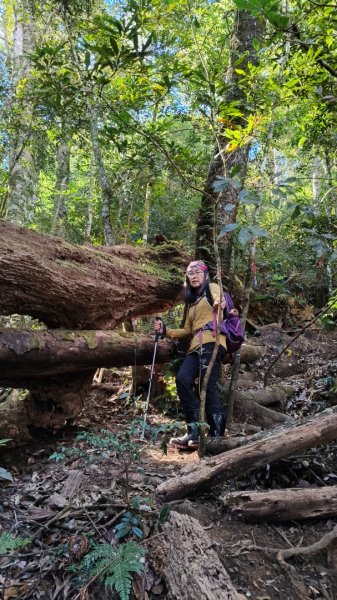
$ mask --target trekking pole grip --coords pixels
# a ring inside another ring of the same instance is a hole
[[[158,342],[159,338],[164,338],[166,334],[166,326],[163,320],[158,316],[156,316],[155,319],[156,321],[160,321],[161,323],[161,331],[156,331],[155,336],[155,341]]]

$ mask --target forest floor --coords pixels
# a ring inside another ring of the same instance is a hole
[[[0,532],[31,539],[29,544],[0,559],[0,596],[2,600],[17,599],[76,600],[118,598],[113,591],[105,589],[98,579],[90,576],[82,560],[94,545],[114,541],[123,517],[127,528],[135,529],[122,540],[136,539],[145,551],[145,574],[135,577],[131,598],[150,600],[166,598],[165,583],[157,564],[156,551],[160,546],[161,526],[165,511],[156,494],[157,485],[178,473],[183,465],[200,461],[196,452],[187,453],[169,448],[164,453],[165,429],[173,419],[163,415],[157,406],[152,407],[149,420],[156,436],[142,441],[139,436],[140,411],[138,402],[129,402],[130,371],[106,371],[102,386],[94,385],[81,416],[60,434],[36,437],[36,441],[28,447],[14,450],[2,448],[0,458],[0,465],[11,472],[14,481],[3,482],[0,506]],[[337,547],[332,545],[319,553],[289,560],[289,566],[277,562],[277,549],[307,546],[319,540],[337,523],[337,519],[288,522],[276,525],[271,523],[248,523],[236,517],[222,505],[221,496],[230,491],[335,485],[337,478],[337,443],[329,444],[264,467],[239,479],[227,481],[203,494],[171,504],[170,508],[198,519],[211,540],[237,591],[250,600],[303,599],[337,599]],[[270,382],[292,385],[294,392],[282,410],[297,419],[317,412],[337,402],[337,332],[327,333],[317,329],[307,331],[275,365]],[[242,368],[255,384],[260,384],[267,364],[290,337],[277,327],[267,326],[253,342],[266,348],[266,354],[254,366]],[[244,431],[250,423],[236,423],[236,433]]]

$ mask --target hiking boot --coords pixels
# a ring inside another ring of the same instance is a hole
[[[210,426],[210,428],[208,434],[211,437],[220,437],[224,436],[225,429],[226,425],[226,415],[222,414],[211,414],[208,418],[208,422]]]
[[[171,438],[169,444],[177,448],[182,449],[186,449],[193,450],[198,448],[198,426],[194,423],[189,423],[187,426],[187,431],[183,436],[175,438]]]

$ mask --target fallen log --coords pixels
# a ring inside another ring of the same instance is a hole
[[[265,429],[271,428],[279,424],[287,422],[290,420],[289,416],[274,410],[266,406],[267,402],[266,398],[261,394],[260,396],[260,390],[245,392],[240,392],[238,389],[235,393],[234,410],[234,415],[237,420],[242,422],[249,419]],[[281,396],[284,402],[287,396],[287,392],[281,392],[281,389],[276,395],[271,389],[270,394],[270,398],[278,402]]]
[[[44,380],[74,373],[88,375],[91,380],[97,367],[117,367],[150,364],[153,356],[154,337],[150,335],[145,336],[133,333],[125,333],[121,331],[101,331],[35,330],[18,331],[10,329],[0,329],[0,385],[18,388],[34,389]],[[157,347],[156,359],[158,363],[167,361],[173,356],[173,344],[167,340],[160,340]]]
[[[266,353],[266,348],[262,346],[253,345],[248,343],[244,343],[241,347],[240,356],[240,362],[244,364],[251,364],[255,362],[260,358]],[[227,362],[226,358],[224,362]],[[228,361],[229,363],[229,358]]]
[[[157,489],[158,494],[170,500],[184,497],[218,484],[227,479],[238,477],[244,473],[248,473],[264,465],[281,459],[333,440],[337,438],[337,407],[334,407],[306,420],[305,424],[291,427],[275,435],[269,436],[264,439],[210,458],[203,459],[200,463],[187,467],[177,476],[161,484]]]
[[[242,404],[254,402],[262,406],[269,406],[275,404],[279,404],[283,407],[290,395],[294,394],[294,389],[289,386],[276,385],[272,385],[264,388],[259,388],[242,390],[238,389],[236,391],[235,402],[238,406],[238,410],[240,409],[240,405]]]
[[[164,537],[160,537],[160,543],[153,548],[156,558],[156,564],[161,559],[160,571],[165,581],[167,589],[166,600],[189,600],[193,599],[214,600],[244,600],[244,596],[240,595],[235,589],[225,568],[222,564],[211,540],[199,522],[195,518],[172,511],[168,520],[163,527]]]
[[[320,488],[316,487],[304,488],[292,488],[280,490],[232,492],[221,498],[225,506],[229,508],[238,516],[251,521],[259,521],[264,520],[276,522],[317,518],[328,518],[337,516],[337,486],[325,486]]]
[[[126,333],[121,331],[87,330],[18,330],[6,328],[0,330],[0,385],[22,388],[33,389],[36,381],[63,374],[77,373],[94,370],[99,367],[122,367],[136,364],[136,366],[151,364],[153,355],[154,339],[150,334],[146,336],[134,333]],[[171,341],[161,339],[157,347],[156,364],[167,362],[173,356],[174,347]],[[261,390],[266,394],[267,390]]]
[[[88,329],[110,329],[130,318],[162,312],[174,305],[181,294],[184,270],[188,259],[175,243],[165,244],[154,247],[141,248],[132,246],[96,247],[74,245],[59,238],[38,233],[0,220],[0,315],[23,314],[38,319],[51,328]]]
[[[284,423],[290,420],[288,416],[272,409],[268,408],[269,405],[280,404],[284,406],[288,397],[294,391],[288,386],[278,386],[274,385],[267,388],[260,388],[244,390],[236,389],[234,396],[234,416],[239,421],[244,421],[249,419],[258,425],[266,429],[281,423]],[[228,394],[229,384],[222,379],[221,383],[225,391],[222,393],[225,404]]]
[[[216,455],[226,451],[241,447],[258,441],[267,439],[277,434],[286,432],[289,429],[299,426],[299,421],[290,420],[282,424],[277,425],[268,430],[259,431],[250,435],[233,435],[229,434],[224,437],[214,438],[210,437],[206,439],[206,450],[208,455]]]
[[[58,238],[42,234],[17,226],[5,221],[0,221],[0,315],[27,315],[39,320],[48,327],[57,328],[96,330],[110,329],[131,318],[163,311],[174,305],[181,296],[184,270],[188,259],[175,243],[167,243],[154,247],[141,248],[129,246],[115,246],[111,248],[79,247]],[[37,341],[35,351],[30,344],[35,334],[28,332],[12,344],[12,349],[5,345],[6,367],[1,362],[2,385],[19,386],[34,390],[28,397],[25,393],[13,393],[0,405],[2,422],[1,427],[8,425],[8,430],[14,433],[3,437],[14,437],[19,440],[27,439],[32,431],[45,426],[52,429],[59,427],[79,413],[89,390],[96,366],[104,366],[105,362],[100,360],[95,352],[98,336],[102,340],[104,334],[95,333],[93,339],[91,333],[85,339],[85,333],[81,334],[82,341],[71,339],[67,349],[68,355],[61,357],[54,351],[49,332],[42,332],[42,347]],[[60,340],[55,340],[54,348],[61,353]],[[87,355],[82,364],[81,359],[82,350]],[[90,365],[90,359],[94,354],[96,360]],[[75,369],[71,367],[72,359],[75,364]],[[128,363],[134,364],[134,348],[133,359]],[[63,358],[67,364],[61,365]]]

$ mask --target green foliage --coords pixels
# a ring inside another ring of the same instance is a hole
[[[107,449],[112,449],[121,455],[125,457],[127,456],[129,460],[137,460],[140,450],[142,446],[138,439],[141,427],[141,419],[137,418],[131,422],[129,427],[122,433],[114,434],[107,430],[102,429],[99,434],[96,433],[84,432],[77,435],[76,439],[87,443],[94,448]]]
[[[65,459],[66,456],[65,453],[61,452],[54,452],[49,456],[49,460],[54,460],[55,462],[59,462]]]
[[[79,448],[75,447],[63,447],[62,445],[60,452],[56,452],[52,453],[49,457],[49,460],[52,460],[56,462],[60,462],[66,458],[73,457],[77,457],[81,456],[84,457],[86,456],[84,452]]]
[[[131,591],[132,579],[134,573],[140,573],[144,568],[144,549],[132,541],[120,545],[117,549],[111,544],[102,544],[94,546],[93,550],[85,556],[78,569],[89,573],[90,578],[99,575],[99,578],[104,581],[106,587],[115,588],[121,600],[128,600]]]
[[[132,582],[132,577],[133,573],[140,573],[144,568],[144,550],[139,546],[132,542],[121,545],[118,549],[115,561],[111,570],[112,574],[106,578],[106,586],[110,587],[114,587],[119,595],[121,600],[127,600],[130,594]]]
[[[238,231],[238,239],[239,243],[243,246],[248,242],[252,241],[254,239],[261,237],[268,237],[268,232],[265,230],[259,227],[251,225],[252,226],[246,227],[242,226],[238,223],[231,223],[226,225],[222,228],[218,237],[220,239],[227,233],[232,232],[236,230]]]
[[[30,538],[26,538],[16,537],[12,535],[7,533],[0,534],[0,555],[2,556],[19,549],[24,547],[30,543]]]
[[[170,513],[171,508],[170,507],[169,505],[165,505],[161,510],[159,516],[159,522],[161,525],[165,523]]]
[[[239,163],[216,180],[214,190],[223,195],[232,187],[238,191],[237,221],[227,228],[220,224],[220,245],[225,234],[233,232],[236,270],[242,271],[251,242],[256,240],[257,281],[263,280],[258,266],[268,264],[269,273],[301,278],[301,290],[311,302],[318,288],[316,263],[322,259],[325,282],[336,285],[336,110],[334,66],[337,58],[334,6],[329,3],[294,0],[286,5],[279,0],[235,0],[236,9],[249,11],[268,23],[265,39],[253,42],[257,64],[238,51],[233,66],[239,92],[243,92],[245,99],[228,101],[226,77],[235,12],[227,3],[198,0],[192,3],[155,1],[98,3],[88,0],[46,2],[38,6],[34,2],[34,25],[27,18],[27,30],[33,25],[35,43],[29,50],[29,64],[14,88],[15,66],[20,63],[10,52],[14,45],[13,5],[4,4],[4,40],[0,41],[2,85],[0,91],[2,135],[0,149],[0,215],[6,216],[10,178],[8,157],[14,155],[16,141],[22,139],[33,156],[36,179],[29,189],[34,190],[34,203],[26,225],[44,232],[52,232],[60,193],[57,185],[64,181],[62,196],[64,211],[60,234],[75,243],[104,244],[102,221],[102,189],[93,155],[92,120],[88,105],[95,107],[98,143],[111,189],[110,221],[116,243],[142,244],[146,221],[149,242],[158,234],[180,242],[192,253],[201,198],[215,137],[224,136],[228,143],[222,156],[225,166],[232,152],[246,152],[250,146],[247,177],[242,191]],[[69,177],[61,177],[58,151],[63,142],[70,148]],[[314,162],[318,162],[318,193],[313,197]],[[236,208],[232,202],[224,203],[225,216]],[[144,209],[146,190],[150,191],[150,208]]]
[[[327,329],[332,329],[336,328],[337,324],[337,288],[331,295],[328,302],[328,306],[329,310],[324,313],[320,318],[322,325]]]
[[[142,530],[139,528],[140,518],[138,515],[134,515],[132,512],[128,511],[122,518],[120,523],[115,527],[116,535],[116,539],[120,540],[125,537],[132,533],[138,538],[142,538],[143,534]]]
[[[282,29],[286,28],[289,22],[289,17],[281,12],[282,4],[277,0],[233,0],[237,7],[242,10],[246,10],[250,11],[254,14],[258,15],[262,14],[275,26]]]

